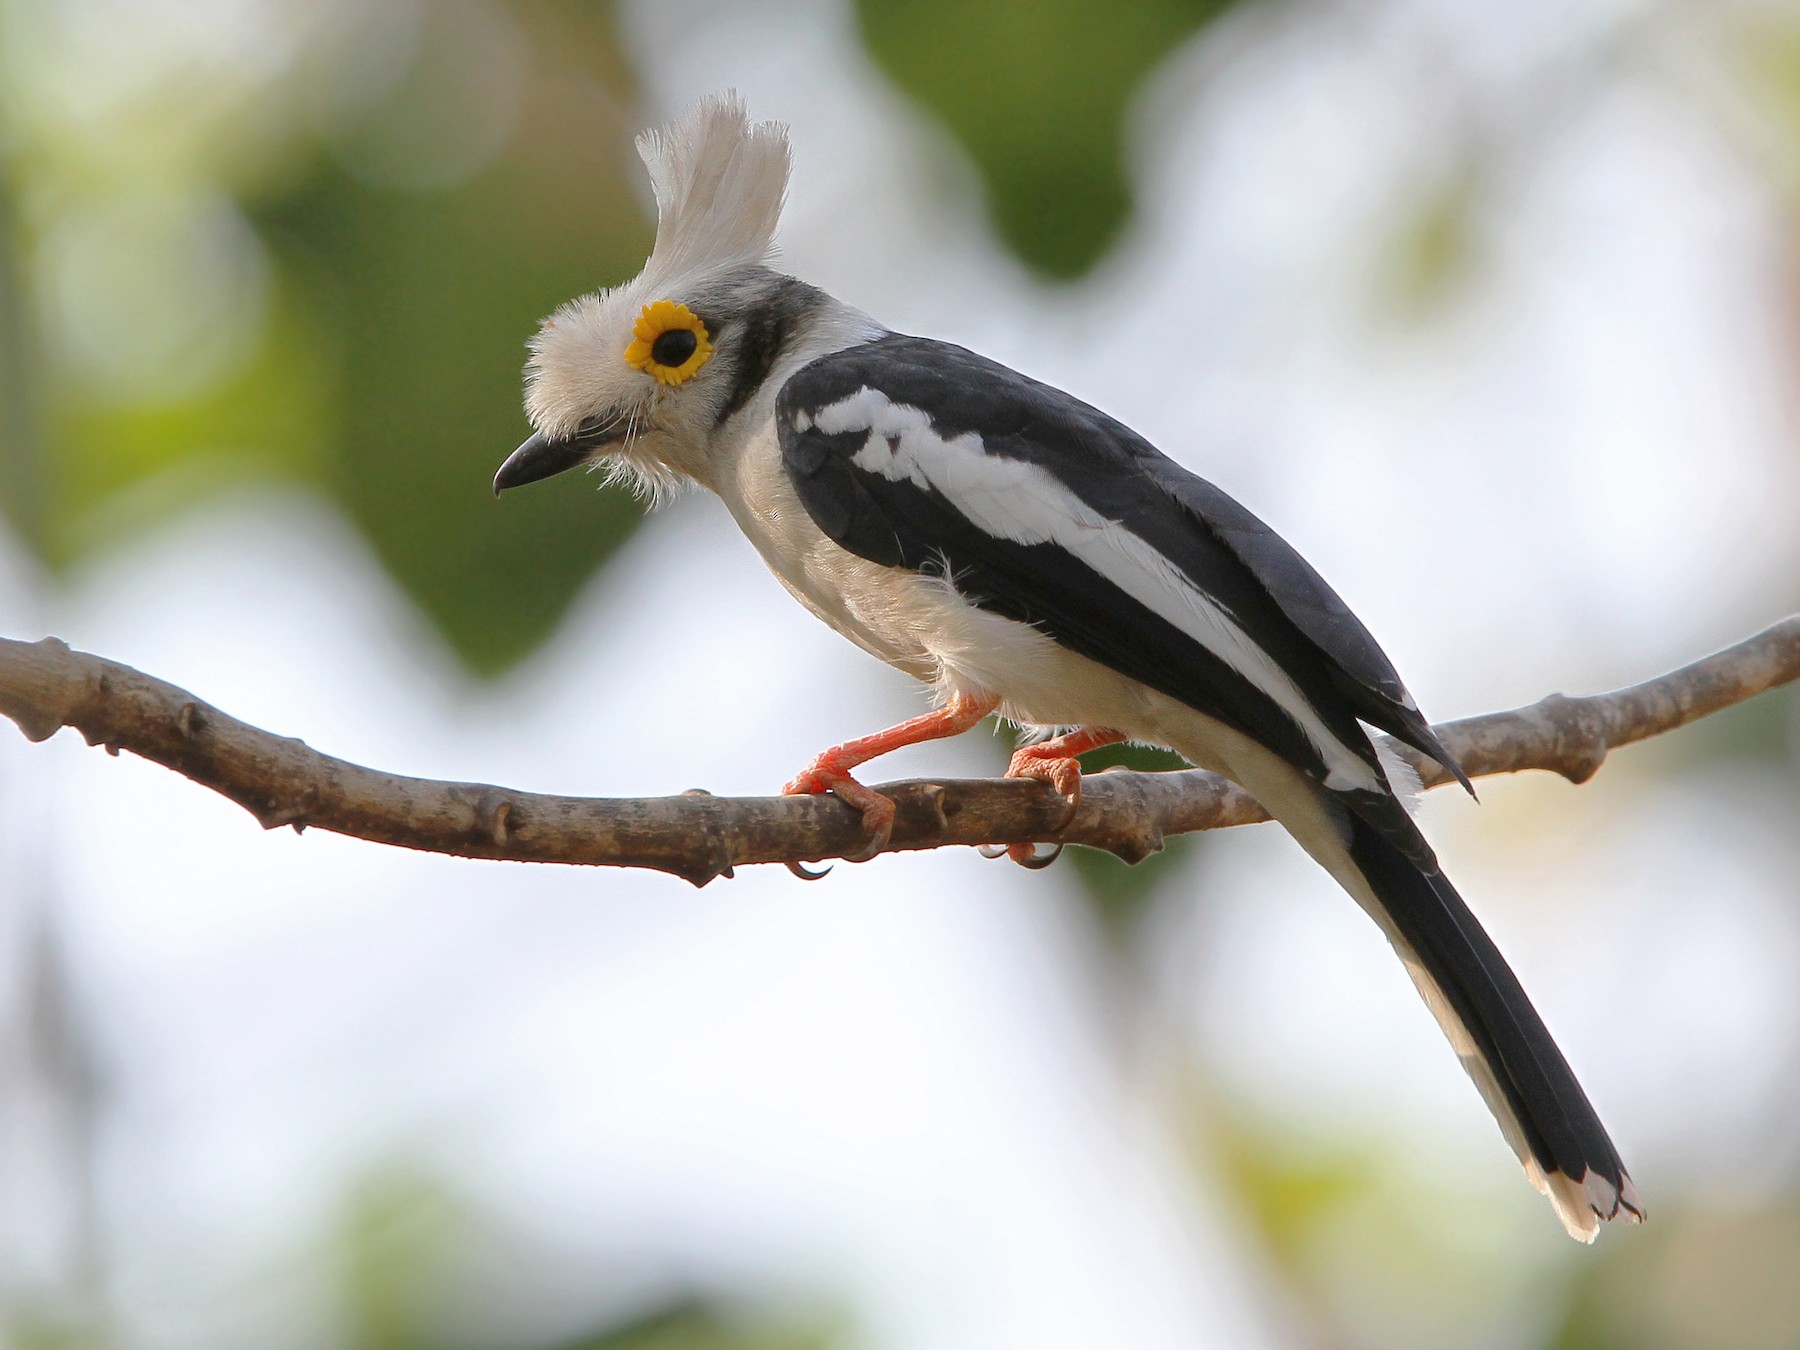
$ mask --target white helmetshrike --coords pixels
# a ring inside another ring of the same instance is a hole
[[[955,345],[893,332],[842,301],[768,266],[787,184],[790,154],[783,127],[751,123],[735,97],[703,100],[675,125],[640,139],[660,210],[654,251],[637,279],[564,304],[532,339],[526,405],[534,432],[497,472],[496,492],[598,461],[652,494],[692,481],[716,492],[777,578],[807,608],[870,653],[933,686],[938,710],[821,754],[786,790],[835,793],[862,811],[875,850],[892,824],[893,804],[851,778],[854,766],[899,746],[959,733],[988,713],[1065,733],[1019,751],[1009,770],[1079,792],[1079,752],[1123,739],[1163,746],[1241,783],[1366,910],[1392,943],[1536,1187],[1547,1195],[1571,1236],[1591,1241],[1603,1219],[1643,1217],[1633,1184],[1593,1107],[1502,956],[1452,887],[1406,808],[1368,726],[1432,756],[1468,785],[1367,630],[1296,551],[1235,501],[1088,404]]]

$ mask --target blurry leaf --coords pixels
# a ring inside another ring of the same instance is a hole
[[[1563,1322],[1544,1341],[1551,1350],[1689,1350],[1786,1350],[1800,1342],[1800,1218],[1789,1195],[1774,1193],[1765,1207],[1711,1211],[1672,1207],[1659,1210],[1646,1228],[1603,1233],[1594,1257],[1581,1263]]]
[[[38,390],[41,368],[29,315],[19,225],[14,206],[14,188],[7,160],[0,156],[0,514],[27,544],[38,545],[42,541],[45,509],[43,477],[47,453],[40,420],[41,401]]]
[[[1183,1111],[1186,1137],[1204,1176],[1227,1178],[1235,1191],[1234,1211],[1247,1212],[1258,1246],[1281,1281],[1291,1314],[1308,1324],[1307,1344],[1403,1348],[1528,1343],[1519,1333],[1537,1332],[1554,1314],[1565,1285],[1523,1257],[1532,1245],[1565,1244],[1546,1206],[1514,1191],[1517,1206],[1536,1222],[1527,1232],[1489,1215],[1460,1210],[1438,1176],[1421,1166],[1423,1154],[1390,1131],[1371,1136],[1314,1112],[1302,1127],[1233,1102],[1228,1094],[1210,1093]],[[1556,1275],[1592,1258],[1592,1253],[1557,1245]]]
[[[682,1303],[659,1311],[643,1319],[561,1347],[555,1350],[826,1350],[840,1339],[822,1329],[778,1329],[725,1318],[700,1301]]]
[[[1351,1141],[1321,1142],[1308,1149],[1241,1109],[1237,1110],[1211,1095],[1202,1107],[1190,1113],[1195,1126],[1194,1148],[1203,1151],[1207,1167],[1230,1179],[1279,1266],[1294,1273],[1304,1266],[1304,1249],[1313,1230],[1333,1211],[1380,1186],[1384,1162],[1375,1151]]]
[[[1674,734],[1654,738],[1629,752],[1642,770],[1654,765],[1657,776],[1676,780],[1698,768],[1713,767],[1729,770],[1753,768],[1775,775],[1785,775],[1800,790],[1800,745],[1796,745],[1796,729],[1800,727],[1800,686],[1773,690],[1678,729]]]
[[[1791,195],[1800,181],[1800,26],[1790,8],[1772,7],[1747,7],[1734,15],[1742,26],[1740,33],[1743,85],[1763,98],[1767,112],[1767,126],[1780,137],[1776,147],[1783,157],[1786,185]]]
[[[1478,260],[1477,219],[1481,201],[1481,173],[1471,159],[1434,185],[1413,203],[1394,244],[1387,272],[1387,298],[1404,318],[1416,319],[1445,305],[1475,270]]]
[[[1151,898],[1167,879],[1181,873],[1190,857],[1205,847],[1203,836],[1196,833],[1167,837],[1163,849],[1132,865],[1104,850],[1076,846],[1068,850],[1067,859],[1080,877],[1090,905],[1109,937],[1119,941],[1126,939],[1144,913]]]
[[[45,557],[54,566],[65,566],[176,514],[223,486],[260,477],[316,482],[327,459],[333,428],[325,365],[328,343],[301,288],[277,284],[269,325],[256,352],[239,373],[193,397],[162,403],[124,402],[66,397],[59,399],[44,532]]]
[[[349,1194],[339,1231],[334,1235],[330,1253],[342,1273],[343,1295],[351,1331],[348,1343],[362,1350],[419,1350],[435,1341],[422,1327],[430,1323],[426,1303],[457,1242],[467,1236],[472,1222],[441,1185],[403,1165],[371,1171]]]
[[[1117,767],[1143,772],[1157,772],[1188,768],[1186,761],[1173,751],[1132,744],[1116,744],[1091,751],[1081,757],[1086,772],[1095,773]]]
[[[468,1208],[441,1181],[400,1157],[375,1165],[349,1190],[325,1251],[339,1275],[338,1288],[347,1323],[346,1343],[358,1350],[430,1350],[471,1345],[443,1309],[446,1280],[482,1282],[480,1268],[469,1264],[472,1257],[500,1264],[495,1273],[505,1282],[518,1278],[532,1254],[494,1241],[499,1232],[485,1216]],[[839,1341],[824,1318],[747,1316],[696,1298],[677,1298],[652,1311],[540,1350],[825,1350]],[[524,1347],[534,1343],[506,1338],[504,1343]],[[546,1251],[538,1259],[559,1259]]]
[[[642,510],[622,492],[599,492],[580,474],[495,501],[488,488],[495,469],[528,432],[520,407],[524,345],[540,318],[564,300],[635,274],[649,250],[650,228],[637,203],[634,167],[622,125],[607,118],[579,83],[561,83],[534,68],[515,134],[503,156],[456,185],[430,192],[370,183],[328,164],[261,216],[296,268],[328,278],[342,362],[336,375],[339,418],[325,480],[389,569],[474,671],[496,673],[530,652],[552,632],[582,583],[637,525]],[[611,42],[603,20],[538,34],[538,47],[556,38],[573,53]],[[419,110],[408,102],[398,113],[416,123]]]
[[[1203,835],[1190,834],[1166,837],[1163,849],[1132,865],[1104,850],[1077,847],[1069,849],[1065,860],[1081,877],[1089,902],[1107,933],[1117,940],[1125,937],[1143,911],[1152,893],[1167,878],[1184,868],[1196,849],[1205,847]],[[1143,772],[1158,772],[1188,767],[1174,752],[1120,744],[1083,755],[1084,772],[1094,773],[1110,767],[1121,766]]]
[[[1685,728],[1680,738],[1671,738],[1672,745],[1697,759],[1714,758],[1747,761],[1786,769],[1789,774],[1800,778],[1800,745],[1796,745],[1796,732],[1800,725],[1800,686],[1772,690]]]
[[[995,228],[1018,257],[1048,276],[1067,280],[1085,273],[1103,256],[1130,214],[1132,194],[1122,162],[1123,123],[1128,103],[1144,76],[1175,47],[1242,0],[1135,0],[1128,4],[1094,4],[1084,0],[857,0],[862,29],[874,58],[895,83],[942,118],[975,162],[986,184]]]
[[[9,1309],[0,1323],[0,1343],[10,1350],[105,1350],[118,1343],[114,1337],[85,1328],[69,1325],[54,1317],[27,1306],[22,1310],[17,1308]]]
[[[1164,849],[1133,865],[1106,851],[1075,846],[1066,849],[1055,867],[1071,869],[1083,886],[1085,897],[1110,938],[1124,939],[1154,888],[1182,865],[1194,848],[1204,846],[1201,836],[1187,835],[1166,839]],[[1185,762],[1172,752],[1118,744],[1081,755],[1084,772],[1093,773],[1117,765],[1148,772],[1186,767]],[[991,747],[991,764],[977,771],[995,777],[1004,774],[1016,736],[1012,726],[989,717],[964,738],[970,746]],[[992,866],[1012,866],[1003,860],[992,860]]]

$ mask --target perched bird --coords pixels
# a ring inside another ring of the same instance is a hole
[[[1392,943],[1536,1187],[1547,1195],[1570,1235],[1591,1242],[1601,1220],[1643,1218],[1635,1188],[1594,1109],[1506,962],[1449,882],[1408,812],[1400,760],[1380,754],[1372,726],[1461,774],[1366,628],[1298,553],[1242,506],[1091,405],[953,344],[895,333],[850,305],[769,266],[791,163],[783,127],[751,123],[736,97],[704,99],[675,124],[639,139],[659,208],[654,250],[638,278],[562,305],[532,338],[525,405],[534,432],[497,471],[495,492],[595,462],[653,497],[690,482],[715,491],[780,582],[805,606],[860,647],[933,687],[937,710],[820,754],[786,790],[834,793],[862,812],[874,852],[892,825],[893,804],[851,777],[855,766],[897,747],[964,732],[987,714],[1062,733],[1017,751],[1009,770],[1078,793],[1080,752],[1123,739],[1166,747],[1243,785],[1366,910]]]

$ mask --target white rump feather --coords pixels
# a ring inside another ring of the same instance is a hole
[[[790,154],[785,126],[771,122],[752,124],[742,101],[734,92],[702,99],[670,126],[641,134],[636,144],[651,176],[658,208],[658,225],[654,248],[643,274],[653,291],[675,278],[688,282],[697,274],[763,264],[770,258],[789,178]]]

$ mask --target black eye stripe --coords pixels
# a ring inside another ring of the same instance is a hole
[[[696,334],[687,328],[671,328],[658,335],[652,345],[651,352],[652,359],[659,365],[672,368],[681,366],[693,355],[698,345]]]

